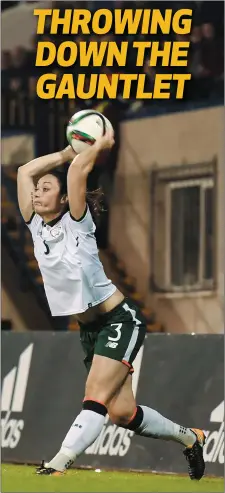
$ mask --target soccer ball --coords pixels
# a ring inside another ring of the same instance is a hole
[[[94,110],[83,110],[74,114],[71,118],[67,127],[66,131],[66,135],[68,142],[77,154],[81,153],[95,143],[96,139],[104,135],[106,130],[114,129],[113,128],[109,120],[102,114]]]

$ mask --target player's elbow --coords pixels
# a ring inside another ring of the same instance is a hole
[[[19,166],[17,170],[17,174],[21,174],[23,172],[24,166],[25,165],[20,165],[22,166]]]
[[[29,168],[28,170],[27,165],[28,163],[25,164],[20,166],[19,167],[17,171],[17,177],[22,176],[26,176],[24,175],[28,176],[30,174],[29,172]]]
[[[21,180],[25,173],[24,170],[23,166],[20,166],[17,170],[17,181]]]

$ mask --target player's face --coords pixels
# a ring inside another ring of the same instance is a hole
[[[60,185],[56,177],[52,175],[48,174],[39,179],[37,186],[35,190],[33,202],[33,206],[36,213],[42,216],[53,213],[58,213],[62,210],[62,205],[60,193]]]

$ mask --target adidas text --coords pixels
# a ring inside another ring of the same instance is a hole
[[[210,423],[214,423],[213,424],[214,431],[212,431],[212,426],[210,426],[210,431],[205,432],[207,436],[206,440],[206,444],[204,448],[204,458],[205,462],[214,463],[218,461],[220,464],[224,464],[224,401],[222,401],[212,412],[210,416]],[[216,422],[217,423],[216,430],[215,427]]]
[[[8,412],[5,418],[1,420],[1,426],[2,430],[1,443],[2,448],[14,448],[18,445],[21,435],[21,433],[24,427],[24,420],[9,419],[11,414],[12,413]]]
[[[131,443],[131,439],[134,434],[132,431],[112,425],[107,426],[108,418],[107,417],[105,425],[96,441],[87,450],[86,448],[85,454],[99,455],[120,456],[124,456],[128,451]]]

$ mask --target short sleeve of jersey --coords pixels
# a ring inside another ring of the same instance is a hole
[[[26,222],[26,224],[30,231],[33,237],[35,235],[42,221],[42,218],[37,214],[33,213],[29,222]]]
[[[67,223],[73,233],[77,233],[92,234],[94,233],[96,229],[89,207],[87,206],[86,210],[83,216],[79,221],[75,220],[69,212],[66,214],[67,218],[66,216]]]

